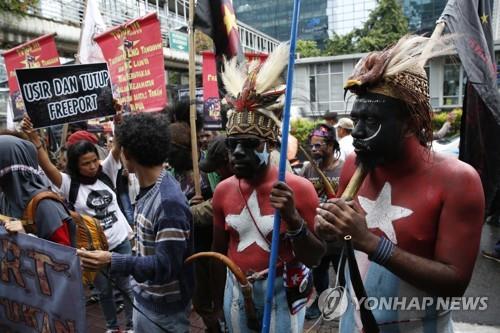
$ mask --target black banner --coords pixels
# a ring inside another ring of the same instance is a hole
[[[18,69],[16,72],[25,107],[35,128],[39,128],[85,120],[113,115],[115,111],[112,104],[113,99],[109,72],[106,63],[75,65],[44,68]]]

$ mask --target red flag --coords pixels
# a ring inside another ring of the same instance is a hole
[[[22,119],[25,110],[16,75],[15,70],[23,68],[34,68],[60,65],[59,57],[54,40],[55,33],[42,36],[6,51],[2,54],[5,59],[5,64],[8,75],[8,80],[10,100],[13,112],[14,121],[18,121]]]
[[[161,111],[167,103],[163,49],[159,20],[154,12],[145,16],[125,23],[99,35],[94,38],[102,50],[110,71],[114,94],[126,111]]]
[[[236,17],[231,0],[198,0],[196,7],[194,24],[196,29],[201,31],[210,37],[214,40],[216,54],[218,58],[224,55],[229,58],[237,56],[239,60],[243,62],[244,58],[240,41]]]

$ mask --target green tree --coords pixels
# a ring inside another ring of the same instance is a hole
[[[377,50],[381,50],[394,43],[400,38],[408,33],[408,21],[404,15],[399,1],[395,0],[380,0],[377,7],[371,12],[368,19],[365,23],[362,28],[356,29],[349,33],[343,36],[334,35],[326,44],[325,53],[328,55],[334,55],[361,52],[368,52]]]
[[[296,137],[300,144],[307,146],[308,141],[308,137],[311,132],[314,128],[319,122],[317,121],[313,121],[306,118],[298,118],[291,121],[291,134]]]
[[[298,55],[299,53],[301,58],[313,57],[317,57],[321,55],[321,51],[317,46],[317,45],[316,41],[308,40],[298,40],[296,46],[296,52]]]
[[[212,51],[214,50],[214,46],[213,42],[211,38],[200,31],[196,30],[195,31],[195,47],[196,53],[199,53],[203,51]]]
[[[38,0],[1,0],[0,3],[0,12],[8,12],[12,14],[16,14],[21,15],[26,14],[27,10],[31,7],[35,5],[40,1]]]

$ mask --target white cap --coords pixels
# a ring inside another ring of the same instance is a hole
[[[336,128],[338,127],[350,130],[353,130],[354,126],[354,124],[352,120],[348,118],[340,118],[337,124],[333,126]]]

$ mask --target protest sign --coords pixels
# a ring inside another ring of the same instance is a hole
[[[0,226],[0,332],[7,333],[21,332],[26,333],[59,333],[63,332],[72,333],[86,333],[84,294],[79,257],[76,254],[76,249],[50,242],[46,240],[23,234],[9,235],[3,226]]]
[[[203,88],[196,88],[195,96],[196,102],[196,106],[197,114],[198,116],[203,114]],[[178,100],[181,101],[189,101],[189,88],[181,88],[183,89],[178,89]]]
[[[35,39],[4,52],[2,55],[5,59],[5,64],[8,75],[9,95],[14,117],[14,121],[18,121],[22,119],[25,110],[23,102],[16,77],[15,69],[26,68],[35,68],[52,66],[56,66],[60,65],[59,56],[56,47],[54,39],[55,34],[48,34]]]
[[[18,80],[25,106],[35,128],[39,128],[97,118],[116,114],[113,107],[111,85],[106,63],[77,65],[44,68],[16,70]]]
[[[167,102],[163,48],[159,20],[154,12],[143,17],[128,22],[99,35],[94,38],[102,50],[109,67],[113,88],[113,93],[123,107],[125,112],[130,111],[159,111],[163,109]]]
[[[203,59],[202,66],[203,90],[203,104],[204,126],[207,129],[218,130],[222,129],[221,105],[219,96],[216,65],[215,56],[214,52],[202,52]]]

